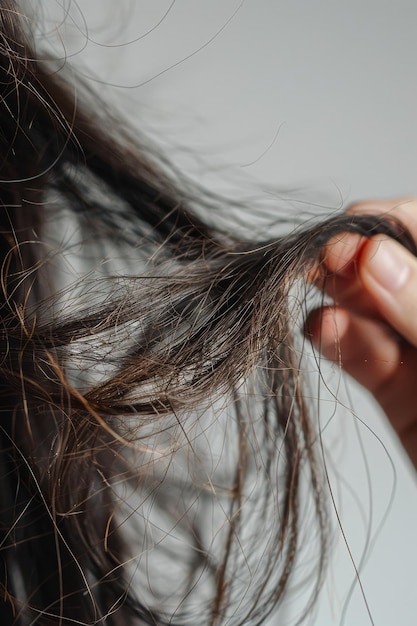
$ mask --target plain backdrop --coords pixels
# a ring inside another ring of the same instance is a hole
[[[113,98],[135,126],[154,137],[177,166],[201,183],[216,189],[238,188],[243,197],[266,195],[277,203],[277,210],[297,217],[300,210],[334,211],[360,198],[397,196],[417,192],[417,2],[408,0],[348,0],[290,0],[131,0],[85,0],[61,2],[43,0],[39,5],[45,11],[44,44],[64,57],[61,39],[65,41],[65,53],[83,75],[93,77],[104,102]],[[415,477],[378,409],[364,392],[351,384],[348,392],[337,368],[323,365],[323,381],[320,392],[313,374],[312,403],[317,408],[319,394],[322,399],[319,409],[324,421],[331,420],[323,436],[328,453],[330,477],[340,528],[334,511],[334,548],[316,613],[307,620],[308,625],[387,626],[415,626],[417,619],[416,569],[417,555],[417,485]],[[279,618],[272,619],[270,625],[292,624],[302,603],[302,593],[293,593]],[[306,359],[307,369],[316,370],[315,358],[310,354]],[[354,581],[357,567],[362,587]]]

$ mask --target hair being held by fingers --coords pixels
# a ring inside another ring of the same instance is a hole
[[[324,245],[339,232],[353,232],[367,237],[383,232],[415,252],[415,243],[399,221],[368,215],[340,215],[274,240],[249,242],[209,226],[190,209],[189,193],[170,178],[152,157],[109,118],[95,117],[95,96],[81,98],[44,62],[37,62],[26,26],[13,1],[0,1],[0,139],[2,156],[0,173],[1,361],[0,483],[1,487],[1,623],[21,626],[31,624],[139,624],[260,624],[285,595],[300,547],[303,504],[300,484],[306,480],[314,507],[317,560],[309,571],[315,578],[306,612],[316,598],[326,559],[326,506],[313,424],[302,388],[299,353],[293,342],[296,324],[291,289],[311,271],[320,273]],[[201,215],[206,202],[200,197]]]

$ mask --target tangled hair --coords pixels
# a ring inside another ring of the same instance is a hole
[[[310,599],[315,599],[325,561],[326,516],[321,473],[315,457],[316,437],[301,388],[299,354],[294,343],[295,310],[290,294],[295,284],[320,263],[321,248],[331,236],[342,230],[369,235],[382,231],[412,247],[412,241],[396,223],[369,216],[335,216],[320,224],[271,241],[249,243],[210,227],[194,214],[184,194],[122,129],[96,115],[94,100],[80,104],[72,88],[44,62],[36,61],[26,24],[12,0],[0,0],[0,296],[1,300],[0,541],[0,622],[5,625],[110,625],[260,624],[285,594],[300,545],[300,503],[308,491],[317,524],[309,527],[318,557],[309,571],[316,579]]]

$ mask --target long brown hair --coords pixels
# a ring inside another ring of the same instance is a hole
[[[60,76],[37,60],[14,1],[0,1],[0,228],[1,292],[0,549],[1,624],[43,624],[260,624],[284,595],[299,551],[301,480],[306,481],[317,524],[310,534],[318,557],[310,571],[315,577],[310,604],[317,594],[326,554],[326,516],[320,467],[316,459],[316,438],[301,385],[299,352],[294,345],[295,312],[290,290],[313,267],[319,267],[322,246],[341,229],[368,235],[383,231],[412,248],[412,241],[396,223],[365,216],[336,216],[315,226],[272,241],[249,243],[208,226],[190,210],[186,193],[112,120],[105,121],[94,114],[94,98],[81,104]]]

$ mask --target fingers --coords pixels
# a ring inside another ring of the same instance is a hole
[[[324,262],[328,272],[322,284],[324,291],[333,298],[335,303],[359,315],[371,317],[380,317],[413,344],[417,347],[417,317],[414,313],[417,309],[417,259],[398,244],[383,236],[375,237],[371,239],[348,233],[342,233],[331,240],[326,246],[324,253]],[[417,241],[417,199],[406,198],[396,201],[389,200],[356,204],[349,209],[350,213],[371,213],[391,216],[403,222]]]
[[[417,259],[398,243],[384,236],[368,238],[346,233],[333,238],[326,246],[324,252],[324,265],[327,271],[321,286],[335,301],[334,307],[325,307],[311,314],[307,322],[308,331],[313,342],[326,357],[341,364],[345,370],[371,391],[387,414],[410,456],[417,468],[417,409],[416,398],[417,346]],[[389,201],[362,203],[351,207],[348,212],[389,216],[402,221],[417,242],[417,199],[403,199],[398,201]]]
[[[325,278],[322,274],[319,279],[321,288],[339,304],[350,308],[354,305],[356,313],[364,315],[377,315],[373,300],[364,292],[358,270],[358,263],[362,250],[366,246],[368,239],[359,235],[351,233],[341,233],[331,239],[327,244],[323,252],[324,267],[327,271]],[[417,199],[411,198],[402,198],[395,200],[370,201],[355,204],[348,209],[347,214],[371,214],[396,219],[403,223],[417,242]]]
[[[403,359],[400,344],[389,327],[378,320],[362,317],[340,307],[326,307],[312,312],[307,322],[307,331],[314,344],[325,357],[339,364],[371,392],[376,395],[383,386],[395,376],[403,364]]]
[[[333,254],[328,263],[332,269],[336,267],[336,273],[331,273],[325,280],[323,286],[326,293],[332,297],[337,305],[347,308],[352,312],[358,315],[382,319],[417,348],[417,259],[402,246],[389,238],[377,236],[370,239],[361,238],[360,244],[349,235],[344,240],[343,235],[336,244],[338,248],[342,248],[342,255],[347,245],[350,253],[355,246],[356,254],[347,265],[343,256]]]
[[[379,327],[390,327],[417,349],[417,259],[398,243],[388,238],[376,237],[368,239],[343,234],[335,243],[325,262],[333,272],[326,283],[326,292],[332,295],[338,308],[334,319],[343,325],[338,328],[339,335],[345,328],[346,322],[341,311],[344,307],[351,315],[350,323],[353,330],[359,325],[357,320],[361,319],[361,328],[365,327],[366,323],[371,323],[373,332],[377,337]],[[368,383],[352,372],[355,377],[369,388]],[[344,363],[351,348],[345,346]],[[384,350],[388,350],[386,342],[383,342]],[[323,343],[324,353],[329,356],[326,352],[326,344]],[[325,314],[323,322],[328,318]],[[370,342],[365,340],[364,346]],[[335,355],[328,357],[335,359]]]

